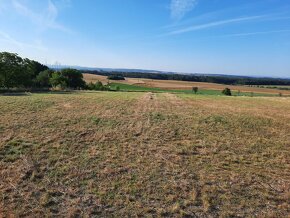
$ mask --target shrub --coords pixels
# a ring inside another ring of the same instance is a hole
[[[109,78],[107,79],[112,80],[124,80],[126,79],[122,76],[118,75],[112,75],[107,77]]]
[[[66,77],[67,86],[71,88],[77,89],[84,88],[85,86],[85,81],[83,79],[83,74],[79,71],[75,69],[64,69],[60,71],[60,73],[65,79]]]
[[[226,95],[227,96],[231,96],[232,94],[230,89],[229,88],[225,88],[222,92],[222,94]]]
[[[51,76],[51,78],[49,80],[50,84],[54,87],[56,88],[57,87],[61,87],[59,88],[63,89],[67,87],[67,78],[66,78],[59,72],[54,72]]]
[[[198,91],[198,87],[193,87],[192,90],[196,95]]]
[[[50,81],[50,79],[52,75],[55,72],[52,70],[46,70],[41,72],[37,75],[37,76],[35,80],[36,86],[41,87],[49,87],[51,86]]]

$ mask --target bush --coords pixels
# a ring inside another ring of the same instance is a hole
[[[126,79],[122,76],[116,75],[115,75],[108,76],[108,79],[111,80],[124,80]]]
[[[109,87],[102,84],[103,83],[99,81],[98,80],[95,84],[91,82],[85,87],[90,90],[103,91],[109,91],[110,89]]]
[[[38,87],[51,87],[50,80],[51,77],[54,72],[53,70],[46,70],[41,72],[37,75],[37,76],[35,80],[35,85]]]
[[[79,71],[75,69],[64,69],[60,71],[60,73],[66,80],[67,86],[71,88],[77,89],[84,88],[85,86],[85,81],[83,79],[83,74]]]
[[[66,88],[68,83],[67,78],[66,78],[59,72],[55,72],[51,75],[51,79],[50,77],[49,81],[53,88],[54,87],[60,87],[62,89]]]
[[[227,96],[231,96],[232,94],[230,89],[229,88],[225,88],[222,92],[222,94],[226,95]]]
[[[196,95],[198,91],[198,87],[193,87],[192,90]]]

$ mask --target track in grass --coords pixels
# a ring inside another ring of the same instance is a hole
[[[290,213],[289,200],[290,186],[289,168],[290,118],[290,100],[286,98],[241,98],[163,93],[109,92],[97,92],[87,93],[78,92],[71,94],[34,94],[26,96],[0,96],[0,211],[1,215],[46,216],[164,216],[168,217],[187,216],[262,216],[285,217]]]

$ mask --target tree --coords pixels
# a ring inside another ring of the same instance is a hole
[[[51,86],[50,79],[51,78],[53,73],[55,72],[52,70],[50,70],[48,69],[43,71],[38,74],[35,80],[36,85],[40,87],[49,87]]]
[[[192,90],[196,95],[198,91],[198,87],[193,87]]]
[[[232,94],[230,89],[229,88],[225,88],[222,92],[222,94],[229,96],[233,95]]]
[[[28,84],[30,79],[31,79],[31,75],[30,72],[25,69],[26,65],[26,62],[20,57],[17,54],[13,53],[5,52],[1,52],[0,55],[0,86],[6,88],[17,87],[24,86]]]
[[[95,90],[98,90],[103,91],[105,88],[103,84],[101,83],[103,82],[97,81],[95,84]]]
[[[112,75],[108,76],[108,79],[111,80],[125,80],[125,78],[123,76],[119,75]]]
[[[84,88],[85,86],[85,81],[83,79],[83,74],[79,71],[75,69],[64,69],[60,71],[60,73],[65,79],[66,77],[66,82],[68,87],[76,89],[79,88]]]
[[[67,78],[66,78],[59,72],[54,72],[53,74],[52,72],[51,78],[49,80],[50,84],[54,87],[59,87],[63,89],[67,87]]]
[[[41,72],[49,69],[48,67],[36,61],[32,60],[30,60],[26,58],[27,59],[24,59],[25,64],[27,69],[34,78],[38,76],[37,75]]]
[[[14,53],[4,52],[0,52],[0,87],[8,88],[8,89],[12,87],[30,87],[34,85],[34,81],[36,77],[41,71],[49,69],[48,68],[48,67],[39,63],[38,62],[27,59],[28,58],[23,59],[16,54]]]
[[[91,82],[87,85],[87,89],[91,90],[95,90],[95,84]]]

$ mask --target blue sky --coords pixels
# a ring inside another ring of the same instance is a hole
[[[237,75],[244,75],[290,77],[290,0],[40,0],[0,0],[0,50],[14,52],[22,56],[34,59],[44,63],[51,64],[60,63],[64,65],[74,65],[92,67],[127,68],[151,69],[191,73],[217,73]]]

